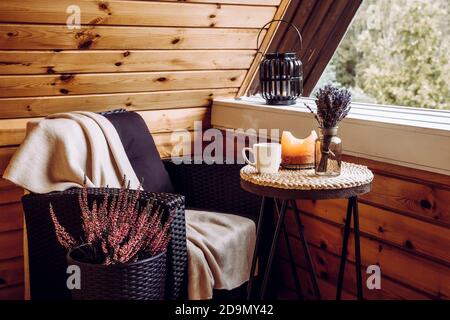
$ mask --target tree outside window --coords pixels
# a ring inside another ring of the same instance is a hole
[[[330,82],[336,85],[349,88],[354,96],[352,101],[438,109],[450,109],[450,2],[446,0],[364,0],[351,26],[321,78],[317,87]]]

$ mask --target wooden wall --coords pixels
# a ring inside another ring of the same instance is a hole
[[[346,157],[351,161],[367,165],[375,172],[375,178],[372,191],[368,194],[361,197],[359,207],[360,219],[362,263],[364,294],[367,299],[450,299],[450,177],[363,159]],[[326,200],[324,201],[302,201],[298,202],[314,262],[319,278],[319,285],[325,299],[334,299],[335,296],[346,204],[346,200]],[[292,210],[287,215],[287,224],[294,250],[300,279],[303,279],[305,295],[311,298],[312,288],[305,270],[305,263],[300,243],[297,236]],[[280,241],[278,259],[282,281],[280,296],[287,298],[296,298],[291,270],[288,264],[285,241]],[[344,283],[344,299],[355,299],[356,287],[353,241],[351,237],[349,245],[349,252],[346,277]],[[365,285],[367,265],[380,265],[382,275],[381,290],[368,290]]]
[[[256,36],[261,26],[274,17],[279,17],[289,1],[273,0],[199,0],[173,1],[23,0],[1,0],[0,5],[0,175],[5,168],[10,158],[24,137],[26,124],[31,118],[42,117],[52,113],[75,110],[100,111],[118,108],[139,111],[149,126],[162,157],[170,156],[171,145],[170,134],[175,129],[193,129],[193,121],[202,120],[209,127],[209,106],[213,98],[235,96],[245,77],[256,52]],[[0,299],[23,298],[22,211],[19,201],[24,191],[0,178]],[[69,5],[77,5],[81,10],[81,29],[67,29],[66,22],[69,15],[66,10]]]

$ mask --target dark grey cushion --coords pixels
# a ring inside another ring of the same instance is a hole
[[[174,188],[157,149],[153,139],[145,122],[140,115],[134,112],[118,112],[104,114],[105,117],[112,123],[119,135],[126,153],[135,172],[139,180],[144,179],[143,184],[144,191],[157,192],[174,192]]]

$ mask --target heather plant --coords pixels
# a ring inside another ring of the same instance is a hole
[[[87,188],[83,188],[78,198],[81,211],[83,238],[81,243],[68,233],[58,220],[51,204],[49,209],[59,243],[68,250],[84,245],[80,247],[84,252],[87,262],[109,265],[114,264],[120,264],[138,261],[158,254],[166,249],[170,238],[169,231],[173,218],[173,214],[163,223],[162,218],[162,209],[156,205],[154,200],[148,200],[144,207],[139,205],[140,187],[136,190],[131,190],[123,186],[117,196],[111,196],[106,193],[101,204],[93,203],[92,207],[89,206]]]

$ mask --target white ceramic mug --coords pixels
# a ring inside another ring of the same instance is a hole
[[[242,156],[246,163],[256,168],[258,172],[263,173],[277,173],[279,169],[281,162],[281,144],[277,143],[257,143],[253,145],[253,148],[242,148]],[[247,158],[246,153],[247,149],[251,154],[252,152],[255,162],[252,162]]]

